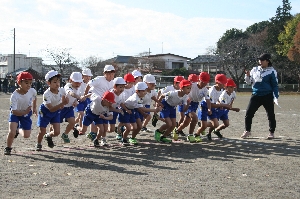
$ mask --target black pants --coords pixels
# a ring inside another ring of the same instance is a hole
[[[260,96],[252,95],[249,102],[246,112],[245,121],[245,130],[247,131],[251,131],[252,119],[253,118],[255,113],[261,105],[264,107],[267,113],[268,118],[269,122],[269,131],[272,133],[274,133],[276,127],[276,123],[274,111],[273,94],[274,93],[271,93],[264,96]]]

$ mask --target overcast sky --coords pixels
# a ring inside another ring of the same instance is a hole
[[[186,57],[193,58],[206,53],[206,49],[210,46],[214,46],[226,30],[233,28],[245,30],[249,26],[258,22],[268,20],[276,14],[277,7],[282,6],[282,0],[216,0],[212,1],[198,0],[92,0],[0,0],[1,5],[0,14],[0,54],[13,54],[13,28],[16,32],[16,53],[21,53],[29,56],[42,57],[46,63],[50,60],[45,57],[44,48],[70,48],[71,55],[76,57],[78,61],[90,56],[96,56],[105,59],[111,58],[117,55],[136,55],[150,49],[151,54],[170,53]],[[300,13],[300,0],[290,0],[292,8],[291,14]]]

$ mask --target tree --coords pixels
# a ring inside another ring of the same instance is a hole
[[[233,28],[231,29],[226,31],[220,39],[218,40],[217,45],[217,49],[222,48],[222,45],[226,43],[228,43],[226,42],[232,40],[236,39],[245,38],[247,37],[247,34],[243,33],[243,31],[238,29]]]
[[[98,65],[98,63],[102,61],[100,57],[92,56],[90,56],[81,61],[82,66],[86,68],[89,68],[91,70],[92,74],[97,74],[95,73],[99,70]]]
[[[252,25],[246,28],[246,29],[245,33],[250,34],[255,34],[263,32],[268,27],[270,22],[268,21],[261,21],[263,22],[255,23]]]

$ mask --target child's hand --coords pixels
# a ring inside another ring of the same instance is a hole
[[[99,118],[104,119],[105,117],[102,113],[101,115],[100,113]]]
[[[158,107],[156,107],[155,110],[156,113],[161,111],[162,109],[162,107],[160,106]]]
[[[132,111],[130,110],[125,111],[129,114],[132,114]]]
[[[28,114],[31,110],[32,108],[32,106],[30,106],[25,110],[25,114],[24,115]]]
[[[123,115],[124,115],[124,114],[123,110],[119,109],[118,108],[117,112]]]
[[[158,105],[156,106],[160,107],[164,107],[164,105],[160,102],[156,104]]]
[[[33,108],[33,113],[36,117],[38,114],[37,113],[37,109],[35,108]]]
[[[234,112],[239,112],[240,110],[240,108],[232,108],[232,110],[236,111]]]
[[[86,96],[80,96],[79,101],[81,102],[86,100]]]
[[[212,113],[212,112],[209,108],[208,110],[208,115],[211,115]]]
[[[62,96],[62,101],[63,105],[65,105],[69,103],[69,98],[64,96]]]

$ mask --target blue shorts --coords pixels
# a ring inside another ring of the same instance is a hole
[[[102,124],[107,124],[108,122],[108,120],[103,119],[99,117],[99,115],[94,114],[88,106],[85,110],[85,114],[83,118],[83,125],[88,126],[92,123],[94,122],[95,125]]]
[[[19,116],[15,116],[17,115],[10,114],[9,118],[9,122],[14,122],[18,123],[19,128],[25,130],[31,130],[32,125],[31,114],[32,116],[32,111],[30,111],[27,115]]]
[[[164,106],[161,112],[160,113],[160,117],[163,118],[176,118],[176,106],[171,106],[164,100],[162,100],[162,103]]]
[[[199,105],[199,102],[194,102],[192,100],[188,108],[188,109],[185,113],[185,115],[189,116],[188,115],[189,113],[194,112],[196,113],[197,110]]]
[[[178,105],[178,112],[184,112],[183,109],[184,109],[184,105]]]
[[[46,128],[49,124],[60,123],[60,110],[58,110],[54,112],[50,112],[48,108],[43,104],[41,104],[38,113],[37,126],[40,127]]]
[[[145,105],[145,108],[150,108],[150,105]],[[150,112],[147,112],[145,113],[150,114]]]
[[[75,107],[75,111],[77,112],[84,111],[88,104],[87,98],[86,100],[85,100],[81,102],[79,102],[79,104]]]
[[[108,120],[108,123],[111,124],[116,124],[116,120],[119,114],[118,112],[113,112],[113,119],[112,120]]]
[[[198,110],[198,120],[205,121],[207,121],[208,114],[208,110],[207,103],[204,101],[202,101],[200,105],[201,108]]]
[[[227,109],[219,109],[218,112],[218,119],[224,121],[224,120],[228,120],[228,116],[229,110]]]
[[[136,121],[138,119],[140,119],[142,122],[143,120],[144,119],[142,114],[137,110],[139,109],[135,109],[135,117]]]
[[[75,119],[74,108],[73,106],[69,107],[64,107],[60,112],[60,123],[62,123],[65,118],[65,120],[66,122],[68,118],[72,118],[73,116]]]
[[[208,115],[208,119],[210,119],[211,120],[216,118],[219,119],[218,117],[218,113],[219,109],[217,108],[212,108],[211,112],[212,110],[212,114],[210,115]]]
[[[120,114],[119,115],[119,119],[118,117],[119,122],[124,123],[136,123],[135,115],[135,111],[133,108],[132,110],[130,109],[128,110],[131,110],[132,114],[127,113],[123,108],[124,115]]]

